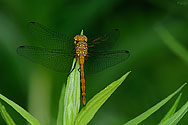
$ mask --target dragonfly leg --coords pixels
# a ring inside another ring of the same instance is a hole
[[[76,67],[77,59],[76,60],[72,69],[68,74],[67,76],[69,76],[75,68]]]

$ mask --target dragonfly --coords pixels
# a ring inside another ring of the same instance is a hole
[[[35,63],[40,64],[50,69],[60,72],[67,73],[71,73],[75,67],[76,62],[78,61],[80,65],[80,77],[82,97],[82,101],[83,105],[86,105],[86,101],[85,78],[84,71],[94,73],[99,72],[105,69],[116,65],[127,60],[130,55],[129,51],[125,50],[110,50],[114,45],[118,38],[120,33],[118,29],[115,29],[103,35],[94,37],[89,39],[84,35],[76,35],[74,38],[54,31],[48,28],[47,27],[36,22],[30,22],[28,26],[30,34],[37,45],[33,46],[27,45],[17,47],[17,54],[26,58]],[[72,60],[75,58],[74,68],[71,71]]]

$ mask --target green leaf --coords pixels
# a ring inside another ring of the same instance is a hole
[[[4,106],[0,103],[0,110],[1,114],[7,125],[16,125],[12,118],[11,117],[6,110]]]
[[[83,35],[83,28],[82,30],[80,35]]]
[[[181,58],[188,63],[188,52],[185,47],[180,44],[168,31],[168,30],[161,25],[157,25],[155,28],[155,30],[156,30],[163,41],[169,48],[170,49],[177,55]]]
[[[78,71],[80,66],[79,61],[77,61],[75,68],[70,74],[68,77],[67,82],[65,93],[64,102],[64,106],[63,123],[65,125],[73,125],[79,111],[80,105],[80,72]],[[73,63],[72,68],[74,67],[75,59],[74,59]]]
[[[177,107],[181,97],[182,93],[180,93],[174,104],[165,116],[161,121],[160,123],[162,123],[167,119],[173,115],[176,110]]]
[[[145,112],[133,119],[126,123],[125,125],[136,125],[140,123],[147,118],[156,111],[169,101],[171,98],[179,92],[180,92],[180,90],[188,83],[183,84],[179,89],[178,89],[173,93],[166,98],[164,99],[160,102]]]
[[[7,103],[13,108],[24,118],[31,124],[34,125],[40,125],[40,124],[37,119],[34,118],[34,117],[21,107],[12,101],[7,98],[1,94],[0,93],[0,98],[6,102]]]
[[[188,110],[188,101],[180,108],[182,109],[180,109],[174,114],[169,118],[161,124],[159,125],[176,125],[186,113]]]
[[[63,125],[63,118],[64,108],[64,104],[65,90],[65,85],[64,83],[61,91],[61,93],[59,103],[58,116],[57,121],[57,125]]]
[[[104,89],[97,94],[88,102],[84,108],[82,108],[82,109],[78,115],[78,116],[75,122],[76,125],[84,125],[88,124],[90,120],[94,117],[95,114],[99,109],[111,95],[121,84],[126,78],[129,74],[131,72],[128,72],[119,79],[116,81],[115,81],[109,85]]]

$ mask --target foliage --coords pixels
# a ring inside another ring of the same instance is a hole
[[[188,71],[187,64],[187,50],[188,46],[187,31],[188,24],[187,20],[188,16],[188,5],[186,0],[156,0],[158,1],[146,0],[141,1],[139,0],[130,1],[124,0],[85,0],[81,1],[55,0],[51,1],[37,0],[30,1],[20,0],[0,0],[0,77],[1,81],[0,93],[19,103],[22,107],[26,107],[42,124],[55,124],[58,112],[58,108],[59,96],[61,92],[62,83],[66,82],[66,74],[59,74],[41,67],[33,64],[17,55],[15,50],[18,46],[28,44],[35,45],[38,41],[32,42],[27,31],[27,23],[31,21],[36,21],[54,30],[73,37],[80,32],[80,29],[84,29],[84,34],[88,37],[88,41],[94,36],[105,33],[115,28],[120,29],[120,37],[113,49],[126,49],[130,51],[131,55],[128,61],[117,66],[95,74],[86,74],[87,97],[88,101],[92,97],[94,93],[105,87],[109,83],[117,78],[130,69],[134,72],[127,80],[128,86],[120,88],[109,101],[113,103],[106,103],[103,107],[89,124],[123,124],[140,113],[147,109],[163,98],[174,90],[183,83],[187,82]],[[155,113],[148,119],[144,121],[144,124],[151,124],[161,122],[161,113],[168,112],[169,108],[164,108]],[[13,116],[14,112],[4,105],[14,121],[24,121],[18,114]],[[180,124],[188,124],[188,119],[184,118]],[[188,95],[187,87],[182,96]],[[187,98],[181,98],[182,103],[187,101]],[[3,119],[0,117],[0,123],[5,124]],[[32,86],[34,82],[37,86]],[[102,115],[103,120],[99,119]],[[47,101],[48,103],[44,105]]]

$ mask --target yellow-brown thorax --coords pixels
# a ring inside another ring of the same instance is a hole
[[[78,35],[74,37],[75,41],[74,40],[75,46],[75,56],[78,57],[82,56],[86,57],[88,53],[87,41],[87,37],[84,35]]]

